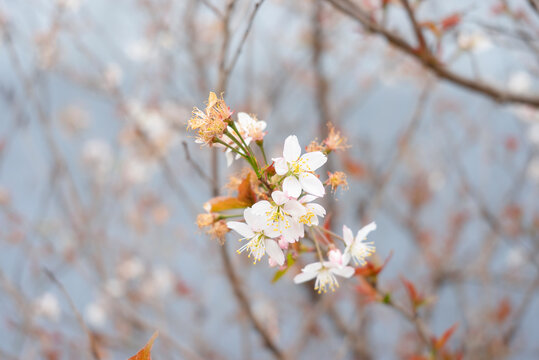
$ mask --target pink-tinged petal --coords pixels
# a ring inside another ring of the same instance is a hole
[[[308,193],[316,196],[321,197],[325,194],[325,190],[323,185],[321,181],[314,175],[310,173],[302,173],[299,177],[299,181],[304,191]]]
[[[308,194],[303,196],[299,199],[298,199],[301,203],[305,204],[313,201],[319,198],[313,195],[308,195]]]
[[[289,196],[294,198],[298,198],[300,196],[302,188],[297,178],[293,176],[288,176],[283,182],[283,191]]]
[[[257,124],[258,128],[258,130],[262,131],[266,129],[267,125],[268,124],[264,121],[263,120],[259,120]]]
[[[295,284],[297,284],[309,281],[313,279],[317,276],[317,273],[315,272],[303,272],[295,276],[293,280]]]
[[[240,222],[233,221],[229,221],[227,224],[228,228],[229,228],[235,231],[241,235],[245,238],[251,238],[255,236],[254,232],[251,229],[247,224]]]
[[[353,276],[355,272],[354,268],[347,266],[343,266],[345,267],[334,267],[329,270],[336,275],[346,278],[349,278]]]
[[[286,161],[283,157],[279,157],[281,158],[273,158],[272,161],[274,162],[274,166],[275,170],[278,175],[285,175],[288,171],[288,165]]]
[[[284,264],[285,257],[283,252],[275,240],[267,239],[265,241],[265,246],[266,252],[270,258],[271,258],[281,266]]]
[[[307,210],[299,201],[291,199],[283,207],[284,210],[293,217],[297,219],[298,218],[306,214]]]
[[[291,135],[286,138],[284,145],[283,154],[283,156],[288,163],[293,162],[299,159],[301,152],[301,148],[298,141],[297,137],[295,135]]]
[[[354,239],[353,233],[352,230],[345,225],[343,225],[343,239],[345,243],[347,246],[348,247],[353,243]]]
[[[284,192],[280,191],[274,191],[271,195],[273,200],[276,204],[280,206],[288,201],[288,198]]]
[[[307,153],[301,156],[299,163],[302,170],[307,171],[315,171],[327,162],[327,157],[323,153],[319,151]]]
[[[360,241],[366,238],[369,233],[375,230],[376,230],[377,227],[375,222],[372,222],[370,223],[359,230],[357,235],[356,238],[357,241]]]
[[[265,216],[267,212],[272,210],[273,206],[271,205],[269,201],[263,200],[261,200],[253,205],[251,208],[252,209],[254,214],[258,215],[262,215]]]

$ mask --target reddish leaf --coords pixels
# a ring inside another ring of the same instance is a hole
[[[355,273],[356,275],[360,275],[366,277],[376,277],[384,268],[387,264],[391,258],[393,254],[393,252],[391,252],[382,265],[378,265],[372,262],[367,260],[365,265],[363,267],[357,268],[356,267]]]
[[[152,336],[145,346],[135,355],[129,358],[128,360],[151,360],[151,349],[155,340],[158,336],[158,332],[156,330]]]
[[[244,180],[241,183],[238,188],[238,197],[237,197],[239,201],[249,204],[246,206],[250,206],[256,202],[256,196],[252,188],[251,183],[251,173],[248,173]]]
[[[423,304],[425,300],[425,299],[416,289],[413,283],[409,281],[403,277],[401,277],[401,280],[406,288],[407,291],[411,302],[413,307],[416,308]]]
[[[445,31],[450,29],[454,27],[460,23],[461,19],[461,14],[456,13],[448,16],[444,18],[441,22],[442,30]]]
[[[234,209],[244,208],[252,205],[237,198],[231,197],[217,197],[208,201],[205,206],[205,209],[210,212],[219,212]]]
[[[447,330],[444,333],[441,337],[437,339],[433,339],[433,344],[435,349],[438,350],[442,349],[458,327],[458,322],[451,327]]]

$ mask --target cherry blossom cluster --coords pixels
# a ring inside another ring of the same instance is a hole
[[[326,195],[325,185],[335,190],[338,186],[347,186],[344,172],[329,173],[328,180],[324,183],[316,173],[327,161],[328,153],[346,148],[346,141],[331,124],[328,138],[321,143],[311,142],[304,154],[296,136],[292,134],[285,139],[282,153],[268,161],[263,144],[267,124],[246,113],[238,113],[237,120],[233,120],[231,111],[222,98],[211,92],[205,110],[194,109],[193,116],[189,121],[188,128],[197,131],[196,142],[208,146],[215,146],[224,149],[228,166],[236,159],[244,158],[251,167],[257,180],[251,181],[250,175],[238,181],[238,197],[218,197],[211,200],[205,206],[207,213],[199,215],[197,222],[200,227],[209,227],[208,233],[224,242],[224,236],[231,229],[241,236],[242,245],[236,252],[247,253],[255,264],[267,254],[270,267],[279,266],[281,271],[286,271],[299,256],[305,253],[314,253],[318,260],[306,265],[294,279],[295,284],[315,279],[315,288],[319,293],[334,290],[339,286],[336,276],[350,278],[356,273],[353,265],[360,266],[365,265],[365,259],[376,251],[373,243],[366,241],[367,235],[377,227],[374,221],[358,231],[355,237],[350,229],[344,225],[342,236],[333,232],[320,221],[326,216],[326,209],[317,202]],[[263,162],[256,156],[253,142],[257,146]],[[343,244],[344,250],[338,248],[339,241]]]

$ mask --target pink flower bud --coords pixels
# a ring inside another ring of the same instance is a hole
[[[340,250],[338,249],[334,249],[329,251],[328,256],[330,262],[338,265],[342,265],[342,254]]]

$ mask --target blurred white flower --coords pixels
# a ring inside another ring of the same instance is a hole
[[[107,318],[107,314],[106,310],[101,302],[92,302],[85,307],[84,313],[84,317],[87,323],[91,326],[95,328],[102,328],[106,324]]]
[[[132,280],[137,278],[141,276],[145,271],[145,267],[141,260],[137,257],[130,257],[119,264],[117,268],[117,272],[119,277],[126,280]]]
[[[482,52],[488,50],[492,45],[490,41],[484,34],[477,32],[462,32],[458,34],[457,44],[460,48],[465,51],[469,51]]]
[[[103,74],[104,87],[107,89],[112,89],[117,87],[121,84],[123,77],[123,70],[118,64],[114,63],[110,63],[106,65]]]
[[[122,170],[122,174],[123,178],[127,183],[135,185],[145,183],[150,179],[153,172],[153,166],[146,161],[134,157],[128,159],[123,163]]]
[[[89,114],[85,109],[80,106],[74,105],[69,105],[62,109],[59,114],[59,121],[63,129],[70,135],[75,135],[88,128],[90,121]]]
[[[129,59],[135,62],[145,62],[153,58],[155,54],[154,50],[151,44],[147,40],[143,39],[139,39],[129,43],[126,48],[125,51]]]
[[[165,295],[169,293],[173,290],[175,283],[175,276],[173,272],[167,267],[163,266],[158,266],[153,270],[152,275],[152,281],[155,287],[156,292],[161,295]]]
[[[528,92],[531,88],[532,84],[532,80],[530,76],[527,72],[523,71],[518,71],[511,74],[508,81],[508,89],[513,92],[518,93],[524,93]]]
[[[508,251],[506,259],[506,266],[511,269],[517,269],[521,267],[527,263],[528,261],[528,257],[526,252],[520,247],[513,247]]]
[[[33,304],[35,315],[42,316],[52,321],[58,321],[61,315],[61,311],[59,303],[55,295],[49,292],[47,292],[35,300],[34,305]]]
[[[442,171],[435,170],[431,172],[428,175],[427,181],[430,189],[434,191],[438,191],[442,189],[444,187],[445,183],[445,177]]]
[[[101,139],[92,139],[86,141],[83,146],[82,157],[84,163],[93,173],[95,179],[100,180],[111,170],[113,163],[113,159],[112,148],[108,143]]]

